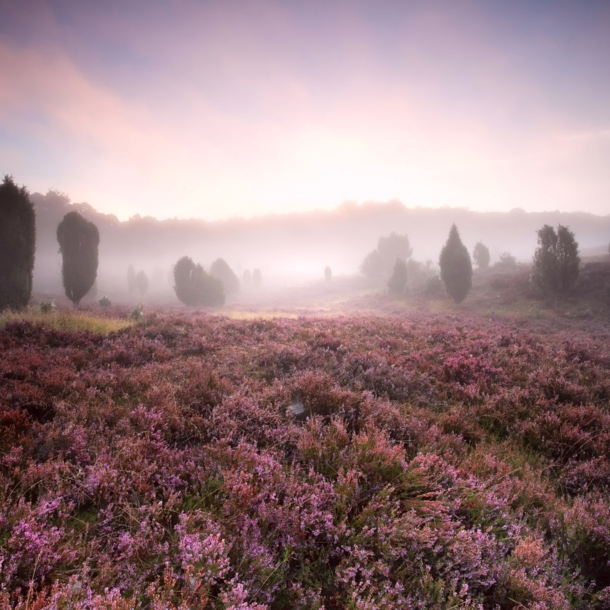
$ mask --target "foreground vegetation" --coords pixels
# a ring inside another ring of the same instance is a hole
[[[25,322],[46,328],[64,331],[89,331],[103,335],[123,329],[133,324],[129,320],[111,316],[103,316],[98,312],[71,310],[63,308],[58,309],[44,302],[42,306],[33,306],[29,308],[16,311],[6,310],[0,312],[0,330],[8,324],[16,322]]]
[[[517,319],[424,314],[235,321],[217,315],[155,315],[110,334],[45,326],[22,320],[7,321],[0,335],[0,608],[221,608],[247,610],[291,608],[521,608],[610,608],[610,458],[610,328],[601,322]]]

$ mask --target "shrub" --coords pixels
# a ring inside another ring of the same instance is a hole
[[[439,261],[441,272],[441,278],[445,286],[447,293],[453,298],[456,303],[461,303],[466,297],[471,287],[472,279],[472,266],[470,257],[468,252],[461,240],[456,225],[453,223],[447,241],[441,252]]]
[[[111,306],[112,303],[110,299],[105,295],[98,300],[98,304],[102,307],[107,307]]]
[[[488,248],[482,242],[478,242],[475,246],[473,253],[473,257],[474,261],[478,268],[484,270],[489,267],[490,259],[490,253]]]
[[[174,287],[176,294],[180,301],[187,305],[202,305],[219,306],[225,303],[225,296],[222,281],[206,273],[202,266],[193,262],[191,258],[184,256],[176,264],[174,268]]]
[[[573,233],[566,226],[558,225],[557,233],[550,225],[544,225],[538,232],[538,247],[534,255],[532,275],[532,282],[547,295],[565,295],[574,285],[579,275],[580,261],[578,246]]]
[[[19,188],[10,176],[5,176],[4,180],[0,187],[0,310],[8,307],[18,309],[25,307],[31,297],[35,247],[35,213],[27,191],[24,187]]]
[[[499,255],[499,262],[495,265],[507,269],[512,269],[516,267],[517,263],[516,257],[509,252],[505,251]]]
[[[99,232],[94,223],[88,221],[77,212],[73,211],[66,214],[57,229],[57,236],[62,256],[62,278],[66,296],[71,300],[76,308],[94,284],[97,275],[98,261]]]
[[[224,287],[224,291],[226,295],[238,293],[240,288],[239,281],[236,275],[224,259],[218,258],[212,263],[210,270],[210,275],[220,280]]]
[[[391,295],[400,295],[404,294],[407,284],[408,276],[406,263],[401,259],[397,257],[393,272],[388,282],[388,288]]]
[[[138,304],[137,306],[133,308],[129,315],[129,319],[135,321],[139,321],[143,319],[144,315],[144,311],[143,306],[142,304]]]

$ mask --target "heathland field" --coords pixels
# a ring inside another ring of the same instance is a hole
[[[325,608],[610,609],[610,327],[604,321],[459,313],[400,313],[241,319],[195,312],[167,313],[160,311],[136,321],[64,313],[61,325],[54,312],[33,320],[5,320],[0,343],[0,608],[308,609]]]

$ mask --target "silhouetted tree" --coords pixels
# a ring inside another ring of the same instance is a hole
[[[222,281],[226,295],[238,293],[240,288],[239,281],[236,275],[224,259],[218,257],[212,264],[210,270],[210,274]]]
[[[252,279],[252,275],[249,269],[245,269],[243,272],[242,276],[242,280],[245,286],[248,287],[251,285]]]
[[[507,269],[511,269],[516,267],[517,263],[517,258],[507,251],[503,251],[499,256],[499,260],[496,265],[503,268]]]
[[[384,264],[383,259],[378,250],[374,250],[368,254],[360,265],[360,272],[366,277],[371,280],[376,280],[382,277],[384,272]]]
[[[383,261],[383,269],[385,274],[388,275],[393,272],[397,257],[406,262],[412,255],[412,250],[407,234],[401,235],[392,232],[389,236],[379,238],[377,249]]]
[[[25,187],[19,188],[10,176],[5,176],[3,182],[0,186],[0,310],[8,307],[18,309],[26,306],[31,296],[33,271],[36,241],[35,214],[33,205],[30,201],[28,192]]]
[[[149,281],[147,276],[145,272],[142,270],[137,273],[136,278],[136,284],[141,296],[144,296],[147,292],[149,285]]]
[[[92,287],[96,279],[98,264],[99,231],[93,223],[88,221],[75,210],[66,214],[57,228],[57,238],[62,256],[62,278],[66,296],[72,301],[76,308],[82,299]]]
[[[326,266],[324,270],[324,274],[326,281],[330,281],[332,278],[332,271],[330,267],[331,266]]]
[[[195,264],[190,257],[185,256],[180,259],[174,267],[174,287],[176,294],[180,301],[187,305],[219,306],[224,304],[225,300],[224,290],[222,281],[212,276],[206,272],[200,264]]]
[[[478,242],[475,246],[473,253],[473,257],[474,261],[478,268],[482,270],[486,270],[489,266],[490,260],[490,253],[488,248],[482,242]]]
[[[257,289],[261,288],[262,282],[262,275],[260,269],[256,268],[255,268],[252,273],[252,279],[253,287]]]
[[[537,231],[538,239],[538,246],[533,259],[532,282],[547,295],[559,295],[564,296],[575,285],[580,269],[580,261],[578,245],[575,239],[574,233],[570,231],[568,227],[558,225],[557,231],[549,225],[545,225]]]
[[[127,274],[128,287],[130,294],[134,292],[137,288],[136,275],[133,265],[130,264],[128,267]]]
[[[396,258],[393,272],[388,282],[388,287],[390,294],[398,296],[404,294],[407,284],[408,276],[407,265],[402,259]]]
[[[471,287],[472,281],[472,266],[470,257],[468,251],[461,241],[456,225],[453,223],[447,241],[441,252],[439,262],[441,273],[441,278],[445,286],[446,292],[453,298],[456,303],[462,302],[466,297]]]

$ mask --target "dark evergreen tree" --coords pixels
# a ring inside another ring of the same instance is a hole
[[[57,238],[62,256],[62,278],[66,296],[74,303],[77,308],[81,300],[93,286],[97,276],[98,260],[99,232],[95,224],[87,220],[75,210],[66,214],[57,228]]]
[[[490,253],[488,247],[483,244],[482,242],[478,242],[475,246],[473,253],[473,258],[475,263],[479,269],[484,270],[488,269],[490,262]]]
[[[447,241],[441,252],[439,262],[441,273],[441,278],[444,284],[447,294],[453,298],[456,303],[461,303],[466,297],[471,287],[472,281],[472,264],[468,251],[460,239],[459,233],[455,224],[453,224],[450,231]]]
[[[240,288],[239,280],[236,275],[224,259],[218,257],[212,264],[210,268],[210,274],[222,281],[224,288],[225,294],[229,295],[238,293]]]
[[[326,281],[330,281],[332,278],[332,270],[330,266],[326,266],[324,270],[324,274]]]
[[[534,255],[532,274],[532,282],[547,295],[565,295],[575,284],[579,274],[580,264],[579,249],[573,233],[566,226],[558,225],[557,231],[549,225],[544,225],[538,232],[538,247]]]
[[[138,290],[141,296],[144,296],[147,292],[149,285],[149,281],[147,276],[145,272],[142,270],[137,273],[135,280]]]
[[[257,289],[261,288],[262,282],[262,275],[260,269],[256,268],[255,270],[254,268],[252,275],[252,279],[253,287]]]
[[[10,176],[5,176],[3,182],[0,186],[0,309],[9,308],[18,309],[26,306],[30,298],[32,290],[32,280],[36,241],[35,214],[33,205],[30,201],[28,192],[25,187],[18,187]]]
[[[395,262],[393,273],[388,282],[388,287],[390,294],[398,296],[404,294],[407,286],[408,274],[407,266],[404,260],[397,258]]]
[[[176,264],[174,268],[174,288],[177,296],[184,304],[192,306],[219,306],[224,304],[225,300],[224,290],[222,281],[208,274],[200,264],[195,264],[190,257],[184,256]]]

